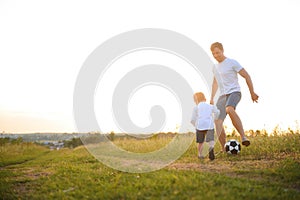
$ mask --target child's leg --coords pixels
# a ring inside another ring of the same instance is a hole
[[[215,142],[216,141],[209,141],[208,144],[209,144],[209,148],[214,148]]]
[[[215,145],[214,138],[214,130],[212,129],[213,130],[208,130],[206,138],[206,142],[210,143],[209,144],[209,158],[210,160],[214,160],[215,159],[214,150],[214,143]]]
[[[209,148],[214,148],[215,143],[214,138],[214,129],[209,130],[207,131],[206,140],[205,141],[209,144]]]
[[[196,141],[198,144],[198,157],[200,158],[204,156],[202,156],[203,144],[204,140],[206,131],[204,131],[196,130]]]
[[[204,156],[202,154],[203,147],[203,143],[198,143],[198,156],[199,158]]]

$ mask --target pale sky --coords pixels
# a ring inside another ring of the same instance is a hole
[[[115,1],[65,1],[61,0],[41,1],[1,0],[0,6],[0,132],[77,132],[73,117],[73,94],[75,81],[82,65],[92,51],[107,40],[118,34],[136,29],[147,28],[158,28],[171,30],[183,34],[198,43],[208,54],[214,62],[209,49],[211,43],[218,41],[223,43],[226,56],[237,60],[251,75],[255,90],[260,97],[258,104],[252,103],[245,81],[240,77],[243,97],[237,109],[243,122],[245,129],[251,129],[274,128],[277,124],[285,128],[290,127],[295,129],[295,121],[300,119],[300,96],[298,92],[298,78],[300,35],[299,27],[300,11],[300,2],[296,0],[251,0],[246,1],[232,0],[189,1],[161,0],[143,1],[139,0]],[[176,106],[176,99],[158,89],[162,94],[162,105],[168,105],[166,111],[181,112]],[[146,119],[141,113],[135,113],[136,108],[128,107],[133,120]],[[139,101],[139,94],[132,97],[131,107]],[[166,126],[166,130],[174,128],[174,121],[170,120]],[[156,88],[145,88],[147,92],[140,91],[140,97]],[[201,86],[201,81],[190,77],[194,81],[193,88],[197,85]],[[105,130],[114,129],[115,125],[107,125]],[[102,124],[110,124],[99,116]],[[226,125],[231,126],[230,121],[226,120]],[[147,125],[140,122],[136,124]]]

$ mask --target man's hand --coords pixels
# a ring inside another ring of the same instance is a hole
[[[259,96],[255,93],[254,92],[252,93],[251,94],[252,101],[258,103],[258,100]]]

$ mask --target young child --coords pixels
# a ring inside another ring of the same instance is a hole
[[[194,101],[196,105],[193,111],[191,122],[195,127],[196,129],[196,141],[198,144],[198,158],[204,158],[203,154],[202,156],[203,144],[206,136],[206,142],[210,143],[209,144],[209,159],[213,161],[215,157],[214,152],[214,118],[217,118],[220,112],[217,108],[216,106],[206,103],[206,99],[204,94],[202,92],[198,92],[194,94]]]

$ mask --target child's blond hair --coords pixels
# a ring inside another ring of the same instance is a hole
[[[199,103],[204,101],[205,103],[206,99],[205,96],[202,92],[198,92],[194,94],[194,100],[196,104],[200,104]]]

